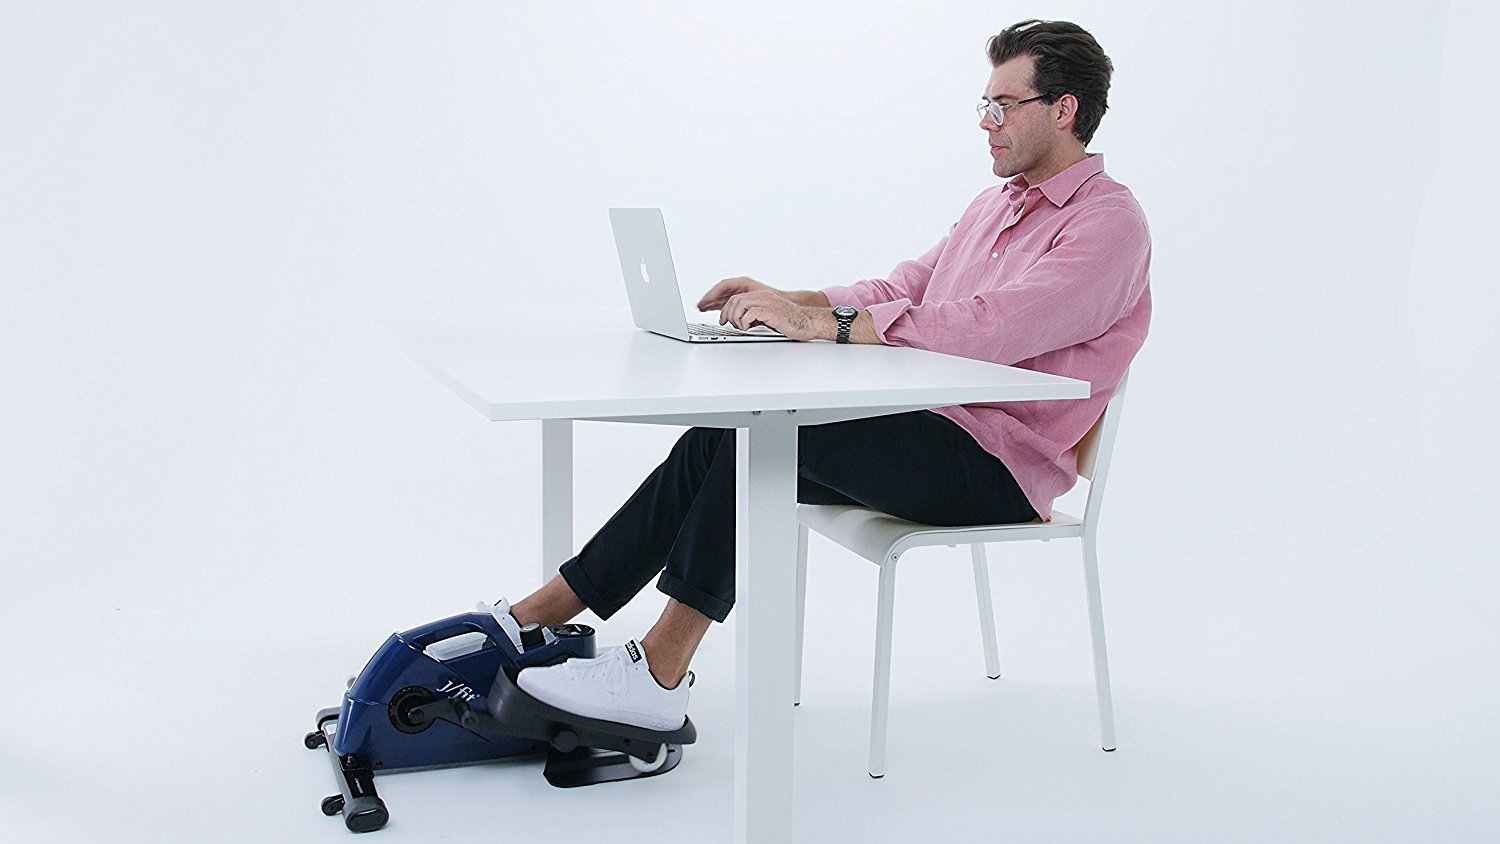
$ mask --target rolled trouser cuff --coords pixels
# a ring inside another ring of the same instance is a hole
[[[696,610],[716,622],[724,622],[733,606],[733,602],[728,602],[695,588],[684,581],[663,571],[657,585],[659,590],[679,602]]]
[[[579,600],[591,611],[601,619],[607,619],[620,610],[623,606],[607,600],[594,584],[575,557],[562,564],[559,573]]]

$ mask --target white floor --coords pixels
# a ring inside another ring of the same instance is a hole
[[[797,841],[913,841],[940,836],[1037,841],[1492,841],[1498,824],[1494,665],[1473,662],[1494,646],[1473,644],[1489,621],[1478,594],[1411,592],[1387,607],[1350,602],[1332,614],[1300,613],[1298,599],[1213,605],[1239,586],[1172,576],[1171,553],[1106,556],[1104,586],[1115,682],[1120,750],[1106,755],[1098,745],[1080,581],[1071,543],[992,552],[1004,678],[984,678],[965,552],[941,548],[907,558],[899,591],[889,775],[878,782],[865,775],[875,572],[822,540],[814,540],[804,702],[797,714]],[[5,595],[6,649],[0,698],[0,825],[9,841],[343,841],[350,833],[317,810],[320,797],[335,790],[327,761],[300,744],[316,709],[337,704],[344,682],[390,631],[459,610],[534,567],[517,552],[508,563],[461,565],[434,536],[432,562],[405,566],[391,553],[350,578],[303,550],[272,541],[209,549],[219,565],[201,570],[149,555],[76,578],[58,571],[43,585]],[[652,780],[575,790],[550,789],[533,762],[381,777],[377,782],[393,818],[378,840],[724,841],[731,837],[733,759],[733,623],[712,632],[699,658],[691,712],[701,734],[676,772]],[[662,598],[650,590],[602,629],[601,642],[617,642],[646,628]]]

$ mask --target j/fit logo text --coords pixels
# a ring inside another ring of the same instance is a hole
[[[445,685],[436,691],[440,694],[445,694],[451,699],[462,699],[466,701],[471,701],[478,697],[477,693],[472,688],[465,684],[461,684],[454,680],[450,680],[444,684]]]

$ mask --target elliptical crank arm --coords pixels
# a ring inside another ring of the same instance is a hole
[[[486,709],[484,698],[480,697],[474,701],[445,699],[434,701],[412,708],[408,716],[414,724],[420,725],[446,717],[470,729],[478,729],[484,719],[492,721]]]

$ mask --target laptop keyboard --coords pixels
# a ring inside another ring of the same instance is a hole
[[[715,326],[699,323],[689,323],[687,327],[690,334],[701,336],[740,336],[749,334],[750,332],[741,331],[737,329],[719,326]]]

